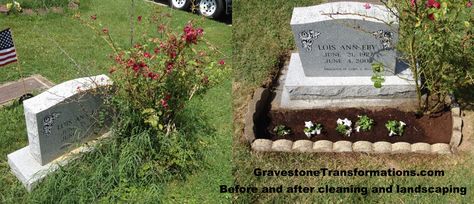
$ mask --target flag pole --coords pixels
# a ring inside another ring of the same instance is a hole
[[[25,100],[30,98],[34,96],[30,93],[27,93],[26,85],[25,82],[22,71],[21,64],[20,60],[19,53],[18,51],[15,51],[16,53],[17,62],[17,66],[16,66],[21,79],[22,84],[23,88],[23,94],[19,99],[20,104]],[[9,28],[13,44],[15,45],[14,39],[14,35],[12,30]],[[16,46],[15,49],[16,50]]]

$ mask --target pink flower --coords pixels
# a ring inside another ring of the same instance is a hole
[[[221,65],[225,65],[225,62],[222,58],[218,63]]]
[[[434,7],[439,9],[440,7],[440,3],[435,0],[427,0],[426,5],[426,6],[430,8]]]
[[[184,27],[183,32],[182,39],[186,41],[187,43],[191,43],[196,44],[198,37],[202,36],[203,32],[203,30],[202,28],[194,29],[191,23],[189,23]]]
[[[137,18],[139,23],[140,22],[142,21],[142,16],[138,16]]]
[[[471,6],[472,8],[472,2],[470,0],[468,3],[467,1],[466,7],[470,8]]]
[[[154,80],[158,78],[159,78],[159,74],[153,73],[154,72],[149,72],[148,75],[149,78]]]
[[[150,53],[148,52],[146,52],[143,54],[145,58],[151,58],[152,57]]]
[[[166,109],[168,108],[168,105],[167,100],[163,99],[160,100],[162,106]]]
[[[416,0],[411,0],[411,7],[414,7],[416,4]]]
[[[172,72],[174,67],[174,64],[170,62],[168,62],[166,66],[166,71],[168,74]]]
[[[364,4],[364,6],[365,9],[370,9],[371,7],[372,6],[368,3]]]
[[[198,28],[197,31],[198,35],[202,35],[203,33],[203,29],[202,28]]]
[[[89,17],[93,20],[96,20],[97,19],[96,15],[93,15]]]
[[[103,28],[102,31],[104,34],[108,34],[109,32],[108,28]]]

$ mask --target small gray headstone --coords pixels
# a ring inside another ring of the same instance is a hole
[[[104,121],[100,121],[99,116],[99,111],[104,111],[103,100],[103,96],[98,88],[110,85],[111,82],[107,76],[103,75],[98,76],[82,78],[69,81],[57,85],[45,92],[24,102],[24,109],[28,134],[30,153],[42,166],[59,157],[64,153],[68,151],[72,145],[81,142],[103,133],[108,129],[104,127]]]
[[[335,3],[327,3],[309,7],[295,8],[293,12],[291,23],[295,39],[299,52],[304,70],[305,76],[370,76],[373,74],[371,65],[375,62],[380,62],[384,64],[386,73],[384,75],[393,75],[405,69],[406,65],[397,61],[397,54],[394,48],[398,39],[398,20],[385,6],[355,2],[337,2]]]

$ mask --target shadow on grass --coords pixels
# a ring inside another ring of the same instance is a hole
[[[461,106],[461,109],[466,110],[474,110],[474,85],[472,85],[458,90],[455,95],[456,95],[456,97]]]

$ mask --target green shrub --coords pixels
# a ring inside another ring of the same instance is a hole
[[[414,0],[413,1],[407,0],[401,1],[390,0],[385,2],[387,6],[395,9],[400,12],[395,14],[399,16],[400,26],[400,40],[397,48],[405,54],[405,61],[408,62],[415,78],[417,90],[420,111],[430,114],[442,110],[448,105],[445,100],[458,89],[467,87],[473,84],[474,50],[473,26],[474,14],[471,1],[463,0],[432,0],[428,1]],[[425,92],[427,95],[427,100],[423,100],[422,96]]]

